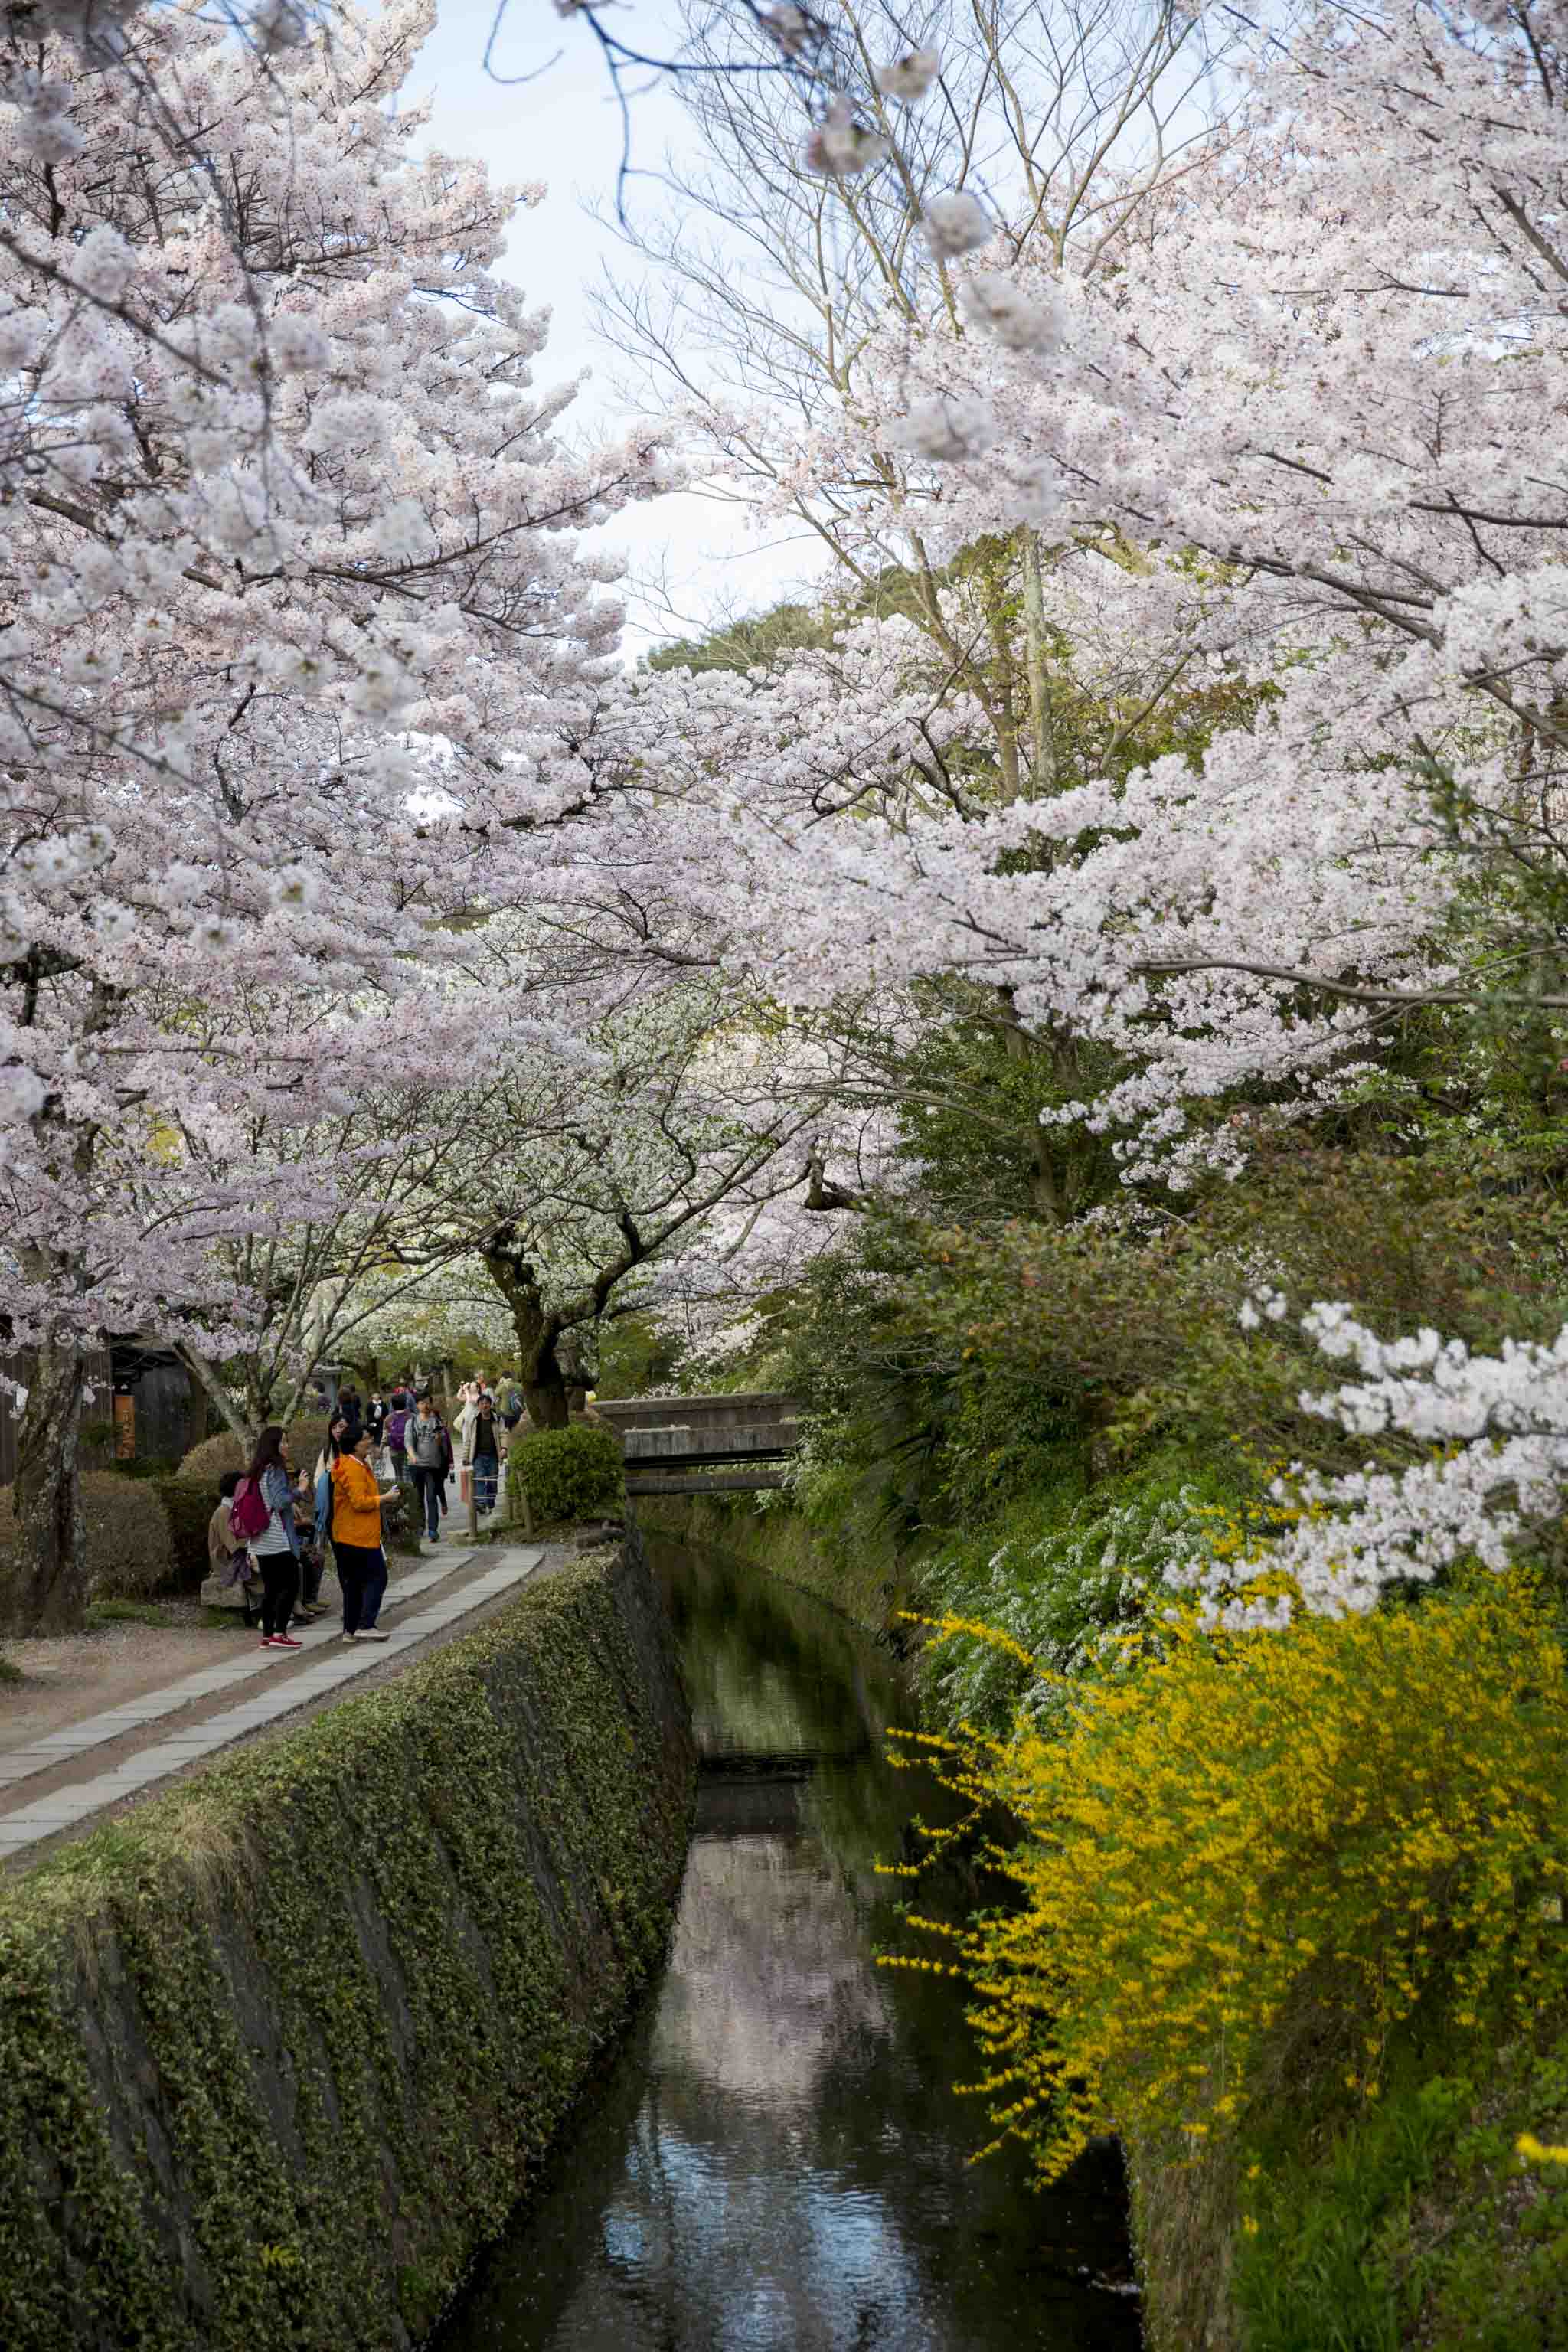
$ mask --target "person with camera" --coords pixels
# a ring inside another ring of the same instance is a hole
[[[331,1537],[342,1601],[342,1639],[382,1642],[387,1638],[376,1622],[388,1578],[382,1539],[381,1506],[396,1493],[395,1486],[379,1489],[369,1462],[375,1446],[368,1432],[362,1431],[351,1448],[340,1451],[329,1467],[331,1488]]]

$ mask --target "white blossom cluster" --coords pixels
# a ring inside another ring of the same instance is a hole
[[[1396,1440],[1428,1450],[1405,1467],[1374,1465],[1329,1477],[1296,1465],[1271,1487],[1272,1498],[1291,1525],[1248,1564],[1285,1575],[1309,1612],[1331,1615],[1367,1612],[1392,1584],[1427,1581],[1468,1558],[1500,1573],[1508,1568],[1531,1530],[1561,1517],[1568,1493],[1568,1325],[1552,1344],[1507,1341],[1496,1356],[1478,1355],[1430,1330],[1384,1342],[1342,1304],[1322,1302],[1300,1317],[1300,1331],[1331,1360],[1352,1359],[1362,1377],[1328,1391],[1300,1395],[1301,1409],[1333,1422],[1349,1435]],[[1262,1600],[1235,1597],[1236,1563],[1188,1561],[1171,1570],[1171,1580],[1194,1587],[1204,1595],[1205,1622],[1236,1630],[1278,1627],[1289,1622],[1295,1604],[1287,1591]],[[1284,1318],[1283,1295],[1268,1289],[1244,1304],[1238,1319],[1248,1331]]]

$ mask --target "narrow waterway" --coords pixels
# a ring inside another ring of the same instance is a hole
[[[876,1860],[899,1858],[911,1811],[935,1816],[941,1791],[884,1761],[882,1732],[910,1708],[889,1661],[835,1613],[777,1582],[658,1545],[654,1559],[679,1635],[704,1762],[697,1815],[668,1964],[601,2084],[584,2104],[548,2178],[441,2335],[441,2352],[1134,2352],[1140,2339],[1117,2167],[1095,2157],[1049,2195],[1031,2194],[1015,2156],[964,2162],[984,2137],[982,2110],[949,2087],[972,2063],[955,1982],[877,1968],[873,1951],[907,1943]]]

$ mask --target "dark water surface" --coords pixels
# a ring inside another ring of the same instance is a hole
[[[873,1948],[911,1945],[891,1912],[898,1884],[874,1875],[875,1861],[899,1859],[911,1812],[936,1813],[940,1791],[884,1762],[882,1730],[910,1710],[887,1659],[832,1612],[781,1584],[658,1545],[655,1561],[678,1632],[705,1767],[669,1962],[599,2088],[578,2113],[549,2175],[441,2336],[441,2352],[1136,2352],[1137,2305],[1127,2294],[1125,2218],[1115,2166],[1091,2158],[1051,2194],[1031,2194],[1012,2154],[967,2168],[963,2158],[984,2137],[983,2110],[947,2087],[973,2068],[957,1983],[876,1968]]]

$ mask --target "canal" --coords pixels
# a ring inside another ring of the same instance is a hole
[[[883,1731],[910,1711],[892,1662],[835,1613],[779,1582],[658,1543],[653,1559],[677,1630],[703,1761],[696,1819],[668,1961],[540,2188],[440,2334],[440,2352],[1135,2352],[1139,2338],[1119,2170],[1110,2152],[1096,2152],[1050,2193],[1031,2193],[1017,2153],[965,2163],[985,2137],[983,2109],[950,2086],[973,2067],[958,1983],[875,1966],[878,1948],[915,1948],[894,1913],[899,1883],[876,1876],[877,1860],[900,1858],[911,1812],[936,1817],[942,1795],[927,1779],[887,1765]]]

